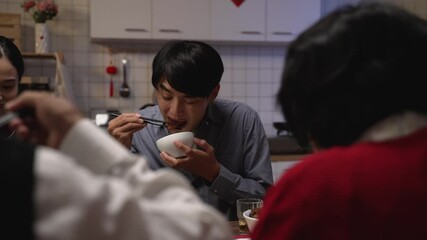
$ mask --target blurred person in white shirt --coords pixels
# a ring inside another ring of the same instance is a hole
[[[177,173],[166,169],[154,172],[150,170],[145,159],[130,152],[106,133],[92,124],[89,119],[85,119],[75,106],[64,99],[55,97],[47,93],[33,92],[29,91],[6,103],[5,109],[18,112],[24,109],[33,109],[33,116],[12,119],[9,125],[22,140],[27,140],[30,144],[16,140],[12,141],[1,141],[0,146],[1,163],[0,183],[7,195],[1,198],[0,205],[3,219],[7,219],[3,233],[16,239],[70,239],[89,240],[103,239],[231,239],[230,230],[225,218],[217,211],[202,202],[187,181]]]

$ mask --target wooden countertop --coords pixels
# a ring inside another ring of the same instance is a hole
[[[52,59],[61,61],[61,63],[63,63],[65,62],[64,58],[64,54],[61,52],[42,53],[28,52],[22,52],[22,56],[25,58],[42,59]]]

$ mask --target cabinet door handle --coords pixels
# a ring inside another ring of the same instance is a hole
[[[271,34],[276,35],[293,35],[293,33],[291,32],[274,32]]]
[[[159,29],[159,32],[168,33],[180,33],[182,32],[178,29]]]
[[[147,32],[147,30],[143,28],[125,28],[125,31],[130,32]]]
[[[262,33],[258,31],[241,31],[241,34],[252,35],[261,35]]]

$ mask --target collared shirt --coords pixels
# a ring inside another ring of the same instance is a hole
[[[273,182],[270,154],[267,138],[262,124],[256,111],[245,104],[222,99],[217,99],[209,105],[203,121],[195,132],[195,137],[206,140],[214,148],[216,158],[220,165],[220,172],[216,179],[210,184],[205,181],[200,177],[187,172],[181,171],[191,182],[202,199],[227,215],[230,220],[236,220],[235,200],[250,197],[263,198],[266,190]],[[167,167],[160,157],[160,153],[155,144],[156,140],[169,134],[166,128],[148,124],[145,128],[134,134],[132,144],[132,151],[146,156],[151,168],[156,169]],[[139,112],[142,116],[157,119],[163,119],[158,106],[143,109]]]

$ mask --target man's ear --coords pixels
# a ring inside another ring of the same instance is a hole
[[[217,84],[213,90],[212,91],[209,97],[209,101],[211,102],[215,100],[218,95],[220,88],[220,84]]]

